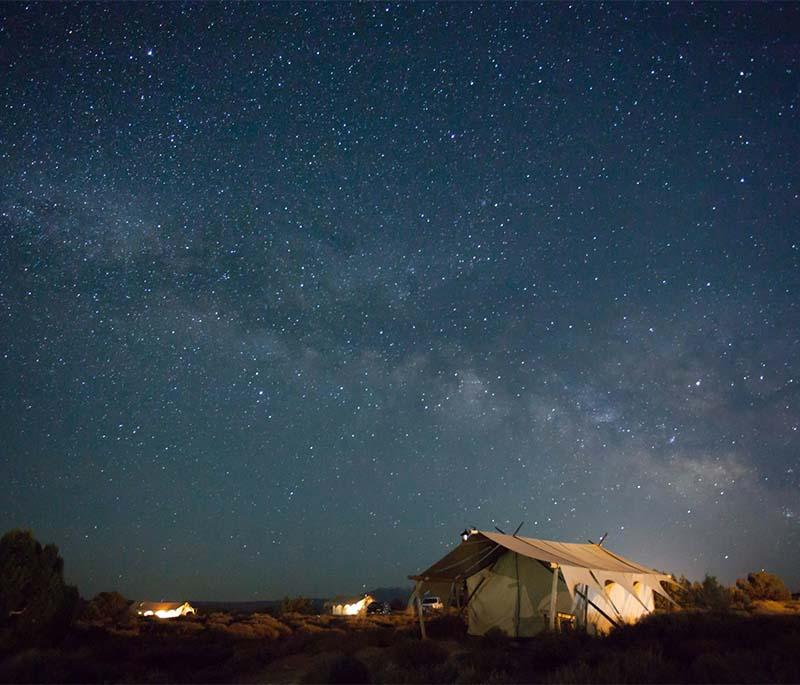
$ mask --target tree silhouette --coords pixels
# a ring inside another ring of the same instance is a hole
[[[51,544],[44,546],[37,542],[30,531],[13,530],[0,537],[0,638],[4,644],[36,644],[52,642],[62,636],[74,618],[79,598],[76,587],[65,585],[63,575],[63,559],[59,556],[57,547]]]

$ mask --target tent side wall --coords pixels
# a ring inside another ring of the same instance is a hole
[[[468,609],[469,626],[467,631],[472,635],[482,635],[492,628],[498,628],[509,636],[524,637],[532,636],[548,628],[545,614],[549,611],[552,582],[552,572],[538,561],[509,551],[501,556],[493,566],[485,569],[467,579],[468,594],[471,598]],[[572,612],[573,600],[567,590],[563,577],[559,577],[557,595],[557,611]]]
[[[604,588],[604,594],[590,588],[589,599],[617,622],[634,623],[650,613],[654,610],[654,599],[652,589],[641,583],[637,584],[637,596],[633,596],[621,586],[615,583],[607,583]],[[587,622],[589,631],[594,633],[605,634],[609,632],[613,626],[603,615],[590,605],[587,612]]]

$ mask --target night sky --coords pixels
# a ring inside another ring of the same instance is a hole
[[[0,8],[0,517],[3,530],[22,526],[61,548],[68,579],[86,596],[113,588],[132,598],[268,599],[289,594],[323,596],[400,583],[456,545],[463,527],[514,529],[523,520],[522,535],[581,542],[609,531],[608,547],[650,566],[699,579],[707,571],[728,582],[760,568],[779,573],[796,590],[800,575],[800,5],[442,4],[127,4],[3,4]]]

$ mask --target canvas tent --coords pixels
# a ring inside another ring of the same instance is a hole
[[[660,582],[672,580],[669,576],[624,558],[596,544],[581,544],[550,541],[492,532],[466,531],[463,542],[428,569],[410,578],[416,582],[412,602],[422,597],[426,592],[439,595],[445,603],[467,609],[470,634],[481,635],[495,626],[514,638],[530,636],[546,629],[555,629],[568,623],[591,632],[606,632],[615,624],[635,621],[654,610],[654,592],[668,597]]]
[[[173,618],[190,614],[196,614],[196,609],[187,602],[151,602],[143,601],[137,603],[135,607],[136,613],[141,616],[155,616],[159,618]]]
[[[370,594],[367,594],[350,597],[339,596],[333,599],[330,604],[332,614],[348,616],[361,615],[365,614],[368,605],[375,600]]]

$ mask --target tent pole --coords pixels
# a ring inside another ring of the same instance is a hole
[[[469,594],[464,602],[461,607],[461,611],[469,607],[469,605],[474,597],[476,596],[478,592],[481,588],[486,579],[484,576],[480,581],[473,591]]]
[[[584,591],[583,614],[583,619],[584,629],[588,634],[588,602],[589,604],[588,595],[588,584],[584,584],[583,587]]]
[[[421,584],[418,580],[415,589],[416,603],[421,633],[421,637],[423,640],[427,639],[426,630],[423,615],[423,610],[421,602],[420,592],[421,588],[420,587]]]
[[[552,565],[553,571],[552,586],[550,602],[550,606],[549,627],[550,631],[555,631],[556,622],[557,600],[558,579],[559,571],[559,565],[554,563]]]
[[[621,613],[615,605],[610,596],[608,592],[604,592],[604,598],[612,608],[616,614],[620,622],[623,623],[625,622],[623,617]],[[601,588],[606,587],[600,583],[593,571],[590,570],[589,573],[593,577],[595,581]]]
[[[515,637],[519,638],[520,616],[520,607],[521,599],[520,595],[521,591],[520,589],[519,568],[519,554],[515,553],[515,562],[516,584],[516,595],[515,618]]]
[[[619,624],[612,618],[602,609],[596,604],[589,599],[588,600],[588,595],[580,595],[585,598],[587,603],[593,607],[599,613],[615,627],[617,627]]]

